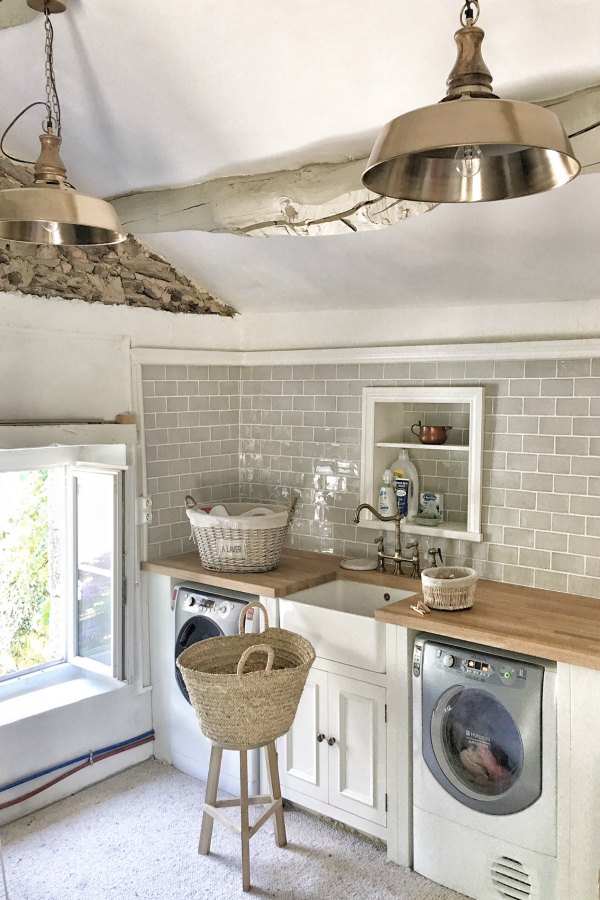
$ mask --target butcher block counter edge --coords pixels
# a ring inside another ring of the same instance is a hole
[[[142,563],[142,570],[168,575],[173,578],[275,598],[334,580],[342,557],[328,554],[290,549],[283,549],[278,569],[262,573],[232,573],[218,572],[204,568],[196,551],[177,556]]]
[[[201,564],[197,552],[142,563],[142,569],[178,579],[275,598],[282,597],[338,578],[413,591],[415,596],[376,610],[375,618],[383,622],[427,633],[600,670],[600,600],[499,582],[480,580],[477,584],[474,607],[460,611],[433,611],[423,617],[411,609],[421,592],[420,580],[372,572],[355,572],[339,568],[341,556],[284,548],[279,568],[269,572],[241,574],[221,573],[205,569]]]

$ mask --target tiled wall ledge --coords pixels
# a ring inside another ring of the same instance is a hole
[[[373,533],[352,524],[359,492],[361,393],[364,386],[433,385],[484,385],[486,394],[482,521],[485,538],[483,544],[422,538],[420,547],[441,546],[446,561],[472,564],[485,578],[600,597],[600,355],[580,356],[583,346],[598,342],[558,342],[577,346],[570,357],[466,360],[271,364],[231,366],[144,365],[143,369],[149,489],[154,498],[155,524],[149,529],[151,557],[191,550],[183,505],[185,492],[210,501],[245,498],[283,502],[294,489],[301,499],[288,542],[300,548],[352,555],[374,554]]]

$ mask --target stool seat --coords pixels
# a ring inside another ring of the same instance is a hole
[[[278,847],[284,847],[287,843],[275,745],[273,741],[261,748],[264,752],[270,790],[270,794],[249,796],[248,791],[248,765],[246,749],[239,749],[240,759],[240,797],[217,801],[217,794],[223,748],[212,743],[209,768],[198,849],[199,854],[207,855],[210,851],[213,825],[215,820],[241,837],[242,857],[242,886],[244,891],[250,890],[250,866],[249,841],[272,815],[274,819],[275,840]],[[267,805],[266,809],[253,825],[249,825],[249,809],[250,805]],[[240,827],[220,810],[230,807],[240,807]]]

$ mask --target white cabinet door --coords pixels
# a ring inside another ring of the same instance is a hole
[[[339,813],[346,813],[363,821],[386,827],[386,727],[385,714],[386,692],[384,687],[312,668],[309,674],[294,723],[289,732],[278,741],[279,767],[283,794],[301,802],[296,793],[306,799],[306,804],[309,808],[313,799],[316,811],[338,818]],[[353,823],[353,819],[342,816],[342,820]]]
[[[314,668],[309,672],[293,725],[289,732],[278,740],[278,748],[280,779],[284,796],[286,787],[299,792],[308,797],[324,802],[328,802],[328,755],[329,747],[325,739],[327,735],[327,673]]]
[[[384,687],[330,674],[328,686],[328,698],[329,738],[335,738],[335,743],[329,747],[329,803],[333,806],[384,826],[386,822],[386,734],[385,711],[386,692]]]

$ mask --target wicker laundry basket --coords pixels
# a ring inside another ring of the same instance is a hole
[[[288,507],[261,504],[262,515],[243,515],[258,507],[256,503],[227,503],[228,516],[208,515],[200,510],[194,498],[188,495],[186,499],[186,512],[191,524],[193,537],[198,549],[202,565],[208,569],[227,572],[240,573],[265,572],[277,568],[286,534],[294,513],[297,497],[293,499]]]
[[[314,647],[302,636],[284,629],[269,627],[267,609],[257,601],[245,606],[240,616],[240,635],[234,636],[214,637],[195,643],[181,653],[177,661],[203,734],[215,745],[228,749],[252,749],[269,743],[287,732],[292,725],[309,670],[315,658]],[[253,606],[261,609],[265,618],[265,630],[259,634],[243,633],[246,614]]]
[[[424,604],[431,609],[448,610],[458,610],[472,607],[474,603],[476,584],[478,577],[477,573],[472,568],[464,567],[431,567],[422,571],[421,575]]]

